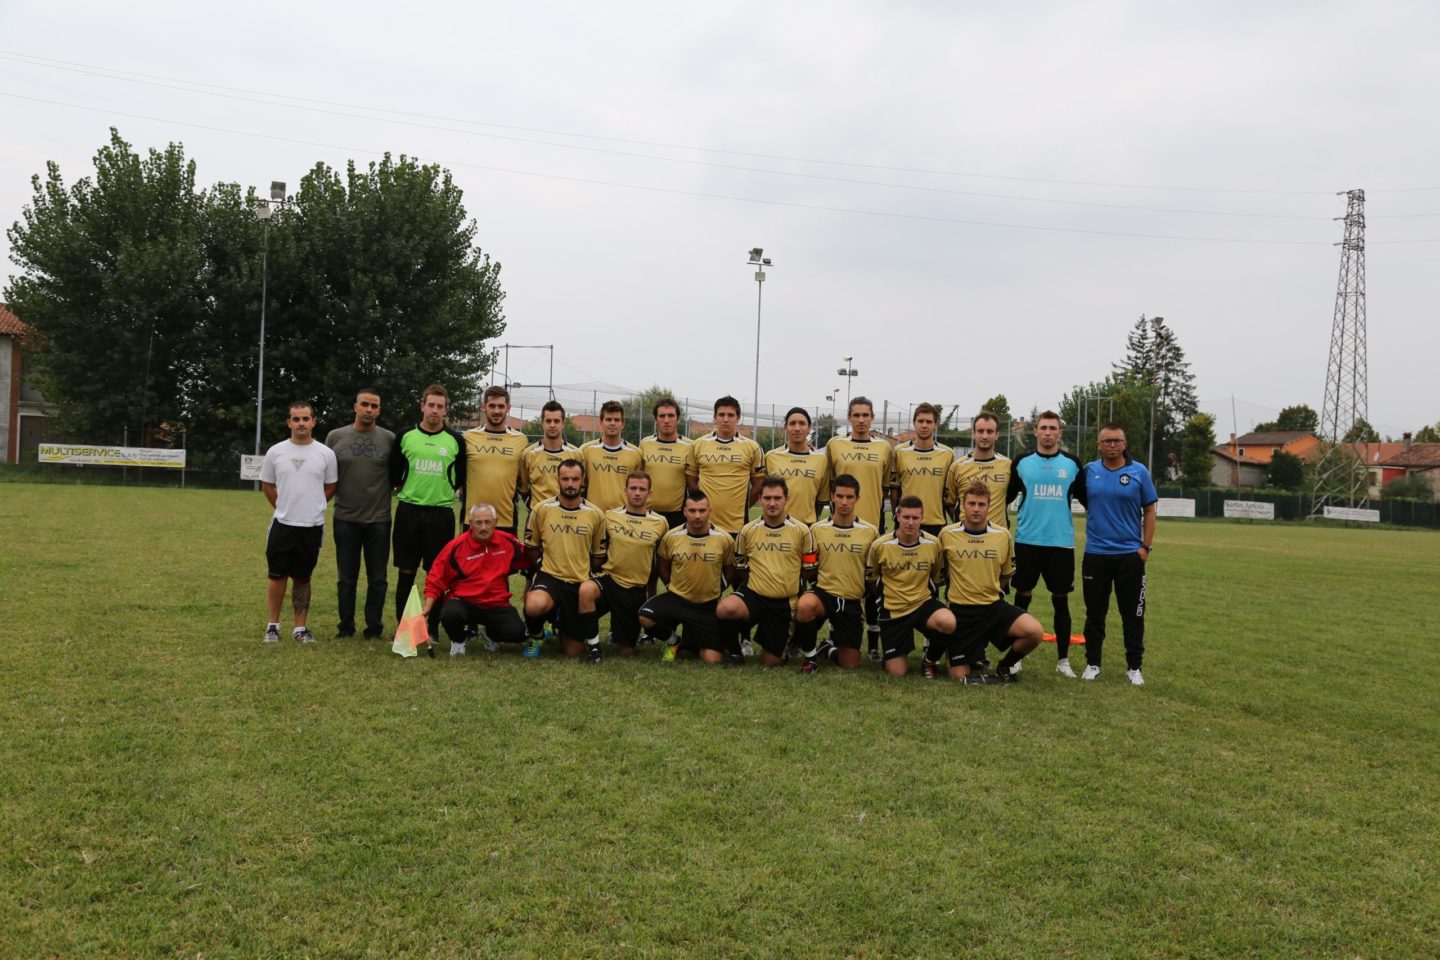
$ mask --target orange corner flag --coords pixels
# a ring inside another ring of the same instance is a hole
[[[418,655],[418,648],[422,645],[431,643],[426,620],[422,612],[423,605],[418,586],[413,586],[394,637],[391,651],[405,657],[414,657]]]

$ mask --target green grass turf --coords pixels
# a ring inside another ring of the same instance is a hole
[[[1433,533],[1163,521],[1150,574],[1147,687],[1128,687],[1114,618],[1110,666],[1094,685],[1057,678],[1049,644],[1033,655],[1018,687],[976,688],[828,669],[818,676],[661,663],[655,650],[597,667],[505,654],[401,661],[381,642],[333,641],[332,552],[322,554],[312,620],[321,644],[262,646],[265,507],[260,494],[7,484],[1,489],[0,696],[0,957],[790,956],[841,957],[1418,957],[1440,950],[1440,710],[1440,652],[1428,617],[1440,578],[1440,541]],[[1043,590],[1034,607],[1049,626]]]

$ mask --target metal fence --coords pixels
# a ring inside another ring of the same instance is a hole
[[[1196,504],[1196,517],[1224,517],[1224,504],[1226,500],[1255,501],[1274,504],[1276,521],[1307,520],[1311,515],[1313,499],[1310,493],[1252,489],[1202,488],[1162,485],[1157,488],[1159,496],[1192,499]],[[1400,499],[1382,499],[1369,502],[1370,509],[1378,509],[1382,523],[1440,529],[1440,503]]]

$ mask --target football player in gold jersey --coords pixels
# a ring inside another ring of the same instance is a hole
[[[685,524],[683,506],[687,489],[687,471],[691,464],[691,440],[679,433],[680,408],[675,400],[669,397],[663,397],[655,403],[652,412],[655,424],[655,433],[642,439],[639,444],[646,472],[650,474],[652,481],[650,508],[663,516],[671,528]]]
[[[580,585],[580,605],[582,610],[593,609],[599,614],[610,614],[610,640],[622,656],[634,656],[640,634],[639,611],[647,596],[647,585],[651,579],[658,544],[669,529],[663,517],[647,508],[652,480],[647,472],[639,470],[627,475],[625,491],[626,506],[606,512],[607,536],[607,554],[603,571]]]
[[[530,443],[523,433],[507,425],[511,404],[510,395],[504,386],[491,385],[483,393],[483,425],[464,432],[466,475],[465,489],[466,499],[464,510],[467,518],[472,507],[481,502],[491,503],[497,511],[497,528],[512,535],[516,533],[516,496],[522,471],[521,456]]]
[[[682,645],[706,662],[722,663],[738,655],[738,651],[727,650],[716,617],[716,607],[725,583],[734,579],[734,538],[713,526],[710,519],[710,502],[702,493],[687,499],[684,510],[687,524],[669,531],[661,541],[656,558],[660,579],[668,585],[668,591],[651,597],[640,609],[639,616],[642,627],[662,637],[683,626]]]
[[[738,400],[728,395],[716,401],[714,407],[715,430],[692,441],[692,459],[686,475],[692,489],[703,492],[711,504],[711,523],[733,536],[737,535],[746,522],[749,504],[759,495],[759,485],[764,476],[763,451],[754,440],[739,433],[741,410]]]
[[[539,569],[525,597],[525,617],[529,639],[524,654],[530,657],[538,656],[544,620],[555,612],[563,649],[568,656],[584,655],[589,662],[598,663],[602,657],[598,639],[598,617],[592,600],[582,606],[579,587],[602,568],[605,559],[607,526],[604,513],[581,497],[585,467],[577,460],[566,460],[557,468],[558,496],[536,506],[530,514],[525,545],[532,565]]]
[[[558,486],[555,477],[559,463],[566,459],[579,459],[579,448],[565,440],[564,434],[566,413],[562,404],[551,399],[542,406],[540,418],[542,437],[523,451],[519,491],[526,500],[527,506],[533,507],[558,495]]]
[[[768,476],[762,482],[760,497],[761,517],[745,525],[736,541],[735,562],[739,581],[732,593],[719,602],[716,613],[723,626],[744,623],[754,624],[764,666],[775,667],[783,664],[791,619],[791,602],[798,594],[803,582],[814,579],[816,561],[814,541],[806,525],[787,515],[788,488],[784,477]]]
[[[938,425],[938,410],[930,403],[921,403],[914,410],[911,421],[916,437],[894,448],[890,481],[890,492],[892,507],[905,495],[916,495],[924,502],[925,515],[921,530],[936,537],[947,521],[944,509],[945,489],[948,471],[954,459],[954,453],[948,446],[938,443],[935,438]]]
[[[862,608],[866,591],[866,557],[869,547],[879,535],[878,529],[856,516],[855,508],[860,492],[860,483],[850,474],[842,474],[831,481],[831,514],[811,527],[811,534],[816,543],[818,574],[815,586],[800,596],[796,610],[795,642],[806,658],[800,672],[807,674],[818,672],[821,663],[828,658],[847,669],[858,667],[861,661]],[[830,636],[824,644],[817,644],[820,625],[824,620],[830,623]]]
[[[609,400],[602,404],[600,410],[601,437],[582,444],[580,460],[585,463],[587,476],[586,499],[604,511],[624,507],[626,476],[644,466],[639,448],[623,439],[624,407],[619,401]]]
[[[872,436],[873,405],[867,397],[859,396],[850,400],[847,412],[851,433],[849,437],[834,437],[825,445],[831,476],[849,473],[860,482],[862,492],[856,511],[857,515],[882,533],[885,529],[883,510],[886,486],[890,481],[892,449],[888,441]],[[883,658],[876,596],[870,595],[865,604],[870,659],[878,662]]]
[[[878,585],[880,598],[879,619],[886,672],[894,676],[904,676],[908,671],[908,656],[914,650],[913,632],[921,630],[929,645],[946,642],[955,628],[955,616],[935,596],[944,577],[945,559],[938,540],[920,529],[925,507],[918,497],[906,496],[901,499],[896,512],[896,530],[875,540],[867,555],[867,578]]]
[[[784,477],[789,489],[788,514],[804,524],[813,524],[818,518],[828,491],[829,477],[828,457],[822,452],[815,450],[808,441],[812,422],[805,408],[795,407],[786,413],[785,422],[786,445],[766,452],[764,461],[766,475]]]
[[[949,469],[946,484],[946,504],[951,516],[958,520],[961,516],[961,497],[964,490],[976,481],[984,482],[991,491],[989,521],[998,526],[1010,529],[1007,511],[1007,493],[1013,466],[1011,459],[995,450],[999,431],[997,416],[986,409],[977,414],[972,421],[973,450],[969,455],[956,459]]]
[[[1006,653],[997,666],[995,681],[1018,682],[1017,664],[1042,641],[1043,629],[1036,618],[1004,600],[1014,568],[1012,534],[989,520],[990,492],[988,484],[977,480],[961,493],[962,520],[945,528],[939,537],[948,573],[947,599],[957,627],[947,643],[932,646],[931,658],[947,655],[949,676],[953,679],[980,679],[974,667],[982,660],[987,644],[993,643]]]

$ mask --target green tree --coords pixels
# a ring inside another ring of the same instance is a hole
[[[1283,490],[1298,490],[1304,485],[1304,462],[1297,456],[1282,450],[1275,450],[1266,474],[1265,487]]]
[[[1373,443],[1380,442],[1380,436],[1364,417],[1357,419],[1344,436],[1342,442],[1349,443]]]
[[[1425,502],[1433,502],[1435,498],[1435,489],[1424,476],[1415,474],[1408,474],[1393,479],[1384,486],[1383,495],[1385,499],[1407,499]]]
[[[1174,330],[1159,316],[1148,318],[1142,315],[1136,322],[1127,337],[1126,356],[1115,370],[1132,382],[1145,385],[1150,393],[1150,406],[1143,434],[1130,437],[1132,452],[1143,459],[1147,453],[1152,429],[1154,434],[1155,461],[1165,464],[1180,456],[1180,440],[1184,425],[1198,410],[1193,374]]]
[[[1132,457],[1143,462],[1146,455],[1146,440],[1150,414],[1151,387],[1122,373],[1112,373],[1102,381],[1076,386],[1061,400],[1058,411],[1065,425],[1064,442],[1076,457],[1083,461],[1094,457],[1097,451],[1099,427],[1112,419],[1125,429],[1128,451]],[[1151,469],[1158,477],[1161,473]]]
[[[284,435],[284,409],[292,398],[313,401],[322,430],[348,419],[354,390],[365,385],[379,388],[390,424],[413,420],[419,391],[431,381],[446,384],[458,411],[474,406],[482,373],[493,360],[482,344],[504,330],[498,266],[474,246],[475,223],[466,219],[459,190],[442,168],[388,156],[360,171],[351,163],[343,177],[322,164],[304,178],[297,193],[264,225],[253,215],[253,197],[231,183],[197,190],[194,166],[178,143],[141,157],[112,129],[110,141],[95,157],[95,173],[67,189],[56,163],[33,179],[34,198],[8,232],[19,273],[3,294],[42,338],[35,357],[38,386],[60,409],[60,427],[67,439],[116,442],[127,430],[132,442],[149,439],[160,422],[186,430],[192,466],[230,471],[254,442],[262,252],[268,251],[263,445]]]
[[[1181,441],[1181,470],[1184,484],[1188,486],[1205,486],[1210,484],[1210,475],[1214,460],[1211,450],[1215,445],[1214,418],[1207,413],[1198,413],[1187,421]]]
[[[654,432],[653,409],[655,403],[662,399],[673,399],[680,408],[680,433],[684,433],[688,413],[683,402],[671,388],[653,385],[622,401],[625,411],[626,439],[638,443],[639,439]]]
[[[1283,408],[1275,420],[1254,425],[1253,432],[1273,432],[1277,431],[1290,432],[1300,431],[1318,434],[1318,415],[1315,410],[1307,405],[1302,404]]]
[[[577,446],[585,441],[585,437],[574,425],[571,419],[567,416],[564,426],[563,435],[565,441]],[[539,416],[526,422],[522,428],[522,432],[533,439],[540,439],[543,435],[543,427]]]
[[[1435,424],[1422,426],[1413,436],[1413,442],[1420,443],[1440,443],[1440,421]]]
[[[995,415],[1000,422],[1001,430],[1005,429],[1013,418],[1008,401],[1004,394],[998,394],[982,404],[980,410],[987,410]]]

